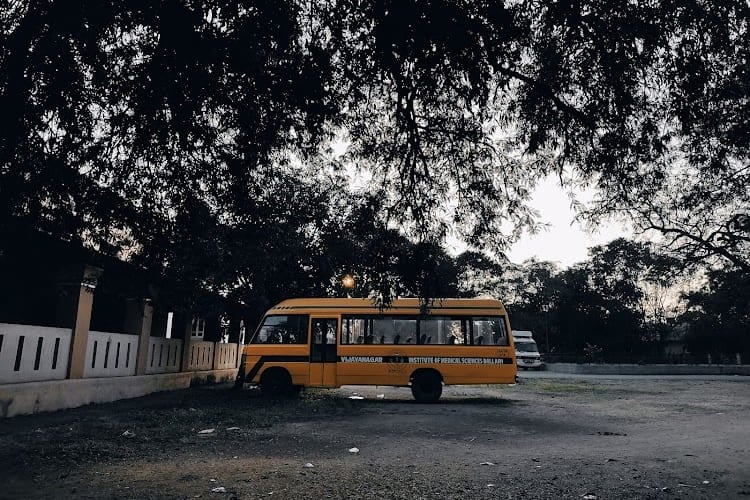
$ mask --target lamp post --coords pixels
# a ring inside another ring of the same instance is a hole
[[[344,275],[341,282],[343,287],[346,289],[348,298],[352,298],[350,294],[353,289],[355,286],[355,278],[351,274],[348,274]]]

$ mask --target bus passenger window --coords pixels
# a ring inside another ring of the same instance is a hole
[[[342,319],[341,340],[341,344],[347,345],[350,344],[360,344],[364,342],[366,337],[372,328],[372,320],[367,318],[343,317]]]
[[[454,345],[459,344],[464,344],[464,338],[468,325],[467,319],[435,316],[420,318],[419,322],[420,340],[420,344]]]
[[[504,318],[501,316],[494,316],[492,317],[476,317],[472,319],[473,333],[476,345],[480,345],[479,338],[488,341],[484,343],[495,345],[508,345],[508,338],[505,326]],[[490,343],[489,339],[492,339]]]
[[[416,318],[387,316],[383,316],[370,320],[372,327],[365,338],[365,343],[374,343],[377,337],[379,344],[398,344],[403,339],[411,338],[413,343],[415,338],[417,330],[417,322]]]

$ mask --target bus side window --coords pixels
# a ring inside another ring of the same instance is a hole
[[[498,345],[502,345],[506,346],[509,345],[508,337],[505,322],[503,317],[499,317],[497,318],[493,318],[492,327],[492,332],[493,344]]]
[[[467,320],[463,318],[457,318],[434,316],[429,317],[424,317],[419,319],[420,344],[451,345],[464,344],[464,340],[467,329]]]
[[[472,331],[475,345],[489,344],[496,345],[508,345],[508,338],[505,326],[504,317],[500,316],[494,316],[490,317],[478,317],[472,318]],[[492,339],[490,343],[489,339]]]
[[[352,344],[363,343],[368,327],[369,319],[352,317],[342,317],[341,342],[342,345],[348,345]]]

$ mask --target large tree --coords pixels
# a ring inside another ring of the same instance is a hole
[[[155,237],[164,223],[190,228],[194,217],[177,215],[198,208],[223,228],[210,237],[232,233],[264,213],[255,202],[281,186],[276,178],[302,172],[299,163],[339,173],[353,166],[370,176],[373,196],[379,200],[378,223],[423,241],[426,250],[451,229],[476,246],[503,249],[525,226],[534,226],[533,213],[525,204],[536,179],[551,172],[571,171],[579,182],[598,185],[604,196],[592,214],[627,213],[645,227],[681,236],[673,243],[695,258],[718,256],[741,267],[747,264],[748,86],[748,4],[742,0],[716,2],[685,0],[615,4],[601,0],[566,2],[455,0],[451,1],[381,0],[229,2],[225,0],[165,0],[161,2],[83,1],[72,6],[58,2],[9,0],[0,14],[0,223],[20,220],[49,232],[97,246],[147,254],[185,253],[173,239]],[[346,156],[335,159],[325,147],[334,136],[349,143]]]
[[[670,307],[677,296],[673,287],[679,276],[675,261],[656,252],[652,244],[634,242],[623,239],[616,239],[605,245],[592,248],[588,259],[568,269],[560,270],[548,262],[526,261],[509,280],[514,291],[508,307],[516,328],[534,330],[542,344],[563,352],[581,352],[587,343],[604,348],[604,353],[613,359],[618,356],[643,354],[647,347],[657,347],[662,334],[667,331],[676,315]]]

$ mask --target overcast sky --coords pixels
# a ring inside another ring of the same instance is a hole
[[[555,262],[564,268],[587,259],[589,247],[606,243],[618,237],[632,235],[625,228],[617,224],[604,224],[594,235],[585,230],[582,224],[573,221],[575,215],[569,198],[560,186],[558,178],[553,175],[538,183],[533,195],[532,206],[540,212],[540,221],[549,225],[548,229],[535,235],[524,235],[521,240],[512,247],[508,254],[509,261],[519,264],[528,259],[533,258]],[[352,189],[363,189],[371,180],[352,166],[349,173]],[[458,253],[466,249],[465,244],[449,236],[447,243],[448,249],[453,253]],[[348,143],[342,141],[333,143],[334,154],[338,156],[345,152]],[[584,203],[590,201],[594,195],[594,191],[578,193],[578,200]]]
[[[550,225],[548,230],[532,236],[526,235],[512,247],[508,255],[511,262],[520,263],[527,259],[535,257],[540,260],[547,260],[559,263],[563,268],[587,259],[587,251],[590,247],[608,242],[620,236],[630,236],[626,229],[617,224],[606,224],[595,234],[588,233],[581,224],[573,222],[574,214],[568,197],[559,185],[559,181],[553,176],[539,183],[533,195],[532,205],[540,212],[540,221]],[[580,200],[584,202],[591,200],[594,192],[586,192],[578,195]]]

